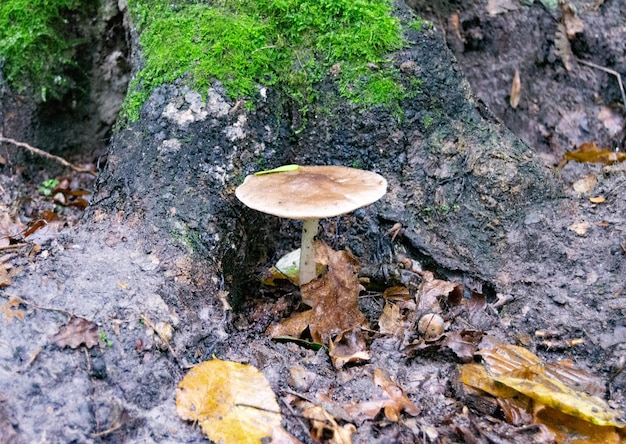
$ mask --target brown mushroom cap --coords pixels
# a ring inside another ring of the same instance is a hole
[[[372,172],[340,166],[301,166],[295,170],[268,174],[247,176],[242,184],[236,190],[236,197],[247,206],[256,210],[283,218],[300,219],[317,219],[341,215],[377,201],[386,193],[387,183],[383,177]]]

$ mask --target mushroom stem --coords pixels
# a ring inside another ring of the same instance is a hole
[[[315,258],[314,240],[318,231],[319,219],[305,219],[303,222],[301,248],[299,268],[299,282],[301,286],[311,281],[317,277]]]

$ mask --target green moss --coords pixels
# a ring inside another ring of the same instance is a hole
[[[271,86],[282,91],[299,103],[303,109],[317,99],[315,84],[332,74],[339,84],[341,94],[364,108],[380,104],[394,105],[407,95],[397,72],[385,64],[384,56],[404,45],[401,23],[392,15],[392,0],[215,0],[212,4],[189,2],[176,5],[166,0],[128,0],[131,13],[139,30],[145,65],[132,82],[125,106],[126,118],[137,120],[141,105],[156,86],[184,76],[190,87],[203,92],[216,79],[222,83],[231,97],[254,97],[259,85]]]
[[[78,42],[69,19],[73,12],[83,7],[83,0],[1,0],[0,5],[0,60],[3,73],[8,83],[21,92],[31,87],[41,93],[41,99],[45,101],[47,96],[59,97],[73,86],[73,79],[67,72],[76,65],[73,59],[74,50]]]

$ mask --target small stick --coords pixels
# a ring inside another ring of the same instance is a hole
[[[69,168],[81,173],[86,173],[92,175],[96,178],[97,173],[89,169],[83,168],[75,165],[58,156],[51,154],[47,152],[34,147],[26,143],[20,142],[10,138],[4,137],[0,134],[0,143],[4,142],[13,144],[13,145],[24,148],[31,152],[36,154],[56,161]]]
[[[585,65],[601,70],[605,72],[613,75],[617,78],[621,93],[624,106],[626,109],[626,95],[622,81],[621,75],[617,71],[583,60],[577,58],[577,61]]]

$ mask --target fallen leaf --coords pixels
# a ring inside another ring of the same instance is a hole
[[[516,67],[515,70],[511,86],[510,99],[510,105],[514,110],[518,107],[520,99],[521,93],[521,83],[519,71]]]
[[[423,310],[429,312],[438,313],[442,311],[439,302],[439,297],[446,296],[456,288],[458,284],[454,284],[448,281],[435,279],[433,273],[425,270],[422,274],[423,281],[418,290],[416,297],[418,304],[418,310]]]
[[[233,443],[259,444],[273,437],[279,436],[283,441],[271,439],[271,442],[290,442],[289,435],[281,426],[281,413],[273,391],[263,374],[253,366],[214,359],[196,365],[188,372],[178,385],[176,392],[176,409],[179,416],[183,419],[199,423],[207,437],[212,441],[226,444]]]
[[[567,161],[572,160],[577,162],[598,163],[602,163],[608,165],[626,160],[626,153],[610,151],[606,149],[600,150],[595,142],[585,142],[579,146],[578,150],[564,153],[564,160]]]
[[[556,29],[554,42],[557,55],[560,57],[567,71],[571,71],[571,65],[570,61],[573,55],[565,26],[559,22]]]
[[[566,31],[567,37],[571,40],[575,38],[577,33],[582,33],[584,30],[584,24],[577,15],[570,3],[566,1],[561,2],[562,16],[564,26]]]
[[[347,251],[335,251],[323,243],[318,241],[315,246],[316,252],[316,263],[328,266],[327,272],[319,278],[312,281],[302,286],[301,290],[303,299],[314,301],[309,318],[309,330],[314,341],[325,345],[333,335],[356,328],[367,326],[367,321],[358,306],[358,296],[363,289],[358,279],[358,264],[355,258]]]
[[[310,434],[312,439],[316,442],[321,442],[329,444],[352,444],[352,436],[356,430],[355,426],[349,423],[342,426],[338,424],[335,418],[322,407],[314,404],[309,403],[302,411],[302,415],[311,422]]]
[[[571,389],[557,379],[541,374],[537,374],[531,379],[508,376],[494,376],[495,381],[513,389],[538,402],[564,413],[600,426],[626,427],[626,412],[611,407],[602,399]]]
[[[401,300],[408,300],[411,298],[409,290],[406,286],[394,286],[385,289],[383,293],[383,298],[386,300],[390,300],[394,301]]]
[[[400,307],[396,304],[386,303],[384,307],[381,315],[378,320],[379,328],[380,333],[385,334],[396,335],[404,326],[404,319],[400,312]]]
[[[572,188],[578,193],[584,194],[590,192],[594,188],[598,181],[596,176],[593,174],[586,174],[579,179],[573,183]]]
[[[2,312],[10,324],[13,319],[17,319],[23,322],[25,315],[24,310],[20,309],[21,300],[16,298],[11,298],[8,302],[1,306],[0,307],[0,312]],[[0,272],[0,281],[1,283],[2,277]]]
[[[582,236],[584,236],[591,225],[589,222],[576,222],[574,223],[568,227],[569,230],[574,231],[577,235]]]
[[[99,337],[96,324],[93,322],[83,318],[77,317],[73,317],[68,323],[61,327],[57,333],[50,339],[51,343],[55,344],[62,348],[68,346],[74,349],[84,344],[88,349],[99,344]]]
[[[11,245],[17,243],[21,240],[22,236],[21,233],[25,230],[25,225],[21,223],[17,218],[16,221],[12,220],[8,213],[4,212],[0,217],[0,247]]]
[[[444,339],[441,345],[449,348],[462,362],[468,362],[472,360],[476,352],[478,345],[484,334],[483,332],[475,330],[465,330],[461,331],[456,331],[448,333]]]
[[[371,358],[360,327],[352,330],[340,333],[336,338],[329,341],[329,355],[333,364],[336,369],[340,369],[349,363],[355,363],[367,361]]]
[[[9,286],[13,283],[13,279],[22,269],[22,267],[14,267],[10,261],[13,257],[12,255],[8,254],[0,257],[0,288]]]
[[[383,410],[386,418],[393,422],[398,422],[401,417],[401,413],[404,412],[412,416],[416,416],[420,414],[421,410],[414,404],[410,400],[399,385],[392,381],[384,371],[377,368],[374,372],[374,383],[381,389],[383,397],[380,399],[354,403],[346,408],[347,412],[354,416],[369,419],[373,419]]]

